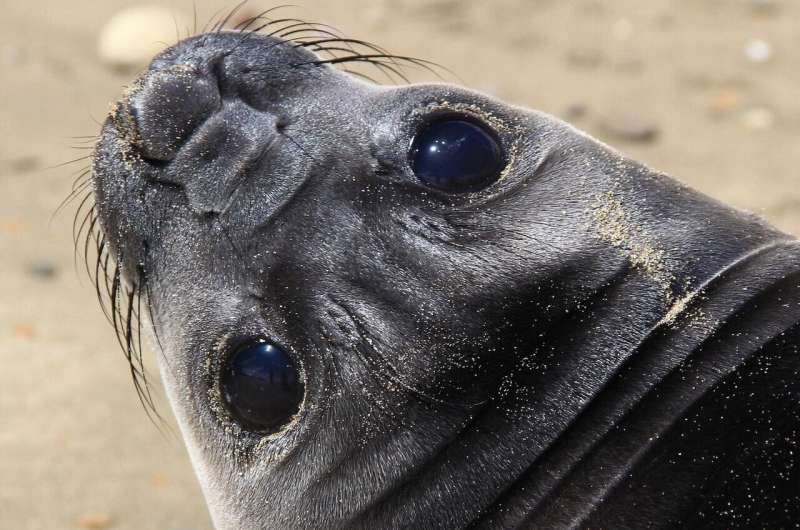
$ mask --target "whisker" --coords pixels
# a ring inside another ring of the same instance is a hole
[[[310,61],[293,65],[294,66],[331,64],[340,64],[350,62],[366,62],[371,63],[375,61],[388,60],[393,60],[402,62],[407,66],[415,66],[423,69],[437,76],[438,78],[443,79],[441,75],[433,67],[439,68],[452,75],[457,77],[452,71],[434,62],[407,56],[401,56],[390,54],[360,54],[351,56],[315,61]]]
[[[57,165],[45,168],[49,170],[56,169],[70,165],[79,162],[93,158],[93,154],[90,154],[71,160],[61,163]]]
[[[112,255],[108,239],[104,237],[103,242],[104,257],[101,270],[103,274],[102,286],[105,291],[105,298],[108,302],[109,313],[112,317],[111,321],[113,326],[113,314],[115,309],[116,297],[113,296],[114,290],[114,285],[115,273],[119,267],[116,261],[112,261]],[[112,274],[109,273],[109,266],[111,266]]]
[[[305,33],[312,33],[306,37],[308,38],[319,37],[325,37],[338,38],[340,35],[333,30],[325,29],[328,25],[321,24],[320,27],[308,27],[308,23],[305,27],[297,27],[291,31],[285,31],[293,27],[291,26],[287,26],[279,31],[271,33],[268,36],[276,37],[298,43],[300,42],[296,36]]]
[[[203,27],[201,33],[205,34],[210,33],[209,26],[217,17],[221,15],[224,10],[224,6],[223,8],[218,9],[209,19]],[[215,25],[211,27],[216,27],[216,22]]]
[[[197,1],[193,0],[192,4],[193,6],[193,24],[192,35],[196,35],[197,33],[198,14],[197,5]]]
[[[111,305],[110,300],[107,307],[106,297],[104,297],[101,286],[100,272],[102,271],[105,277],[105,282],[106,292],[110,293],[108,286],[108,266],[110,257],[110,253],[107,251],[105,238],[97,241],[97,255],[95,263],[94,284],[97,298],[102,311],[108,322],[113,324],[111,313]]]
[[[121,315],[119,309],[120,305],[118,297],[120,296],[120,287],[121,281],[120,266],[118,263],[114,265],[114,271],[109,295],[111,303],[111,308],[112,324],[120,347],[124,353],[127,353],[127,348],[123,345],[120,332],[121,322]]]
[[[147,271],[147,264],[149,260],[149,253],[150,249],[147,241],[143,241],[144,257],[144,264],[141,269],[143,279],[142,282],[146,291],[147,300],[146,307],[148,311],[148,316],[156,343],[165,361],[169,364],[164,352],[164,348],[160,338],[153,312],[153,307],[151,302],[152,298],[150,293],[151,283]]]
[[[77,272],[77,263],[79,255],[79,249],[78,242],[85,227],[87,227],[85,237],[83,253],[83,259],[88,277],[93,281],[89,264],[89,254],[91,242],[97,240],[99,236],[94,232],[96,223],[98,222],[93,205],[88,210],[74,239],[74,264]]]
[[[51,224],[55,217],[69,204],[79,197],[83,191],[85,191],[87,187],[91,186],[91,180],[86,180],[76,187],[74,184],[71,192],[63,199],[60,202],[49,218],[48,224]],[[87,199],[85,197],[81,204]],[[88,195],[91,196],[91,190]]]
[[[319,25],[315,23],[311,23],[295,18],[270,19],[262,15],[257,19],[268,20],[265,23],[257,27],[244,32],[239,43],[231,49],[228,53],[232,53],[234,51],[245,42],[268,27],[286,22],[295,22],[293,23],[278,29],[274,32],[267,35],[268,36],[274,36],[276,32],[284,31],[289,28],[301,26],[307,29],[310,26]],[[283,7],[295,7],[293,6],[288,5],[284,6],[278,6],[276,9]],[[323,26],[325,24],[318,24]]]
[[[387,50],[363,40],[350,38],[327,38],[313,41],[306,41],[298,44],[296,47],[306,47],[313,46],[317,49],[325,49],[325,47],[319,45],[326,44],[334,44],[338,43],[345,44],[349,44],[361,46],[376,53],[390,55]],[[355,51],[351,46],[348,49]]]
[[[175,41],[177,42],[181,40],[181,37],[177,19],[174,11],[171,10],[170,13],[174,25],[175,33]]]
[[[140,379],[140,387],[143,391],[140,395],[140,400],[144,406],[152,412],[151,421],[164,421],[156,409],[149,382],[141,347],[141,321],[140,317],[141,301],[141,289],[140,285],[141,277],[140,273],[139,280],[129,290],[126,302],[127,306],[127,315],[125,327],[125,341],[128,346],[131,362],[136,361],[138,365],[138,371]],[[136,332],[133,331],[135,326]]]
[[[390,74],[394,74],[406,83],[410,83],[409,79],[397,68],[398,64],[389,65],[379,60],[371,60],[367,61],[362,61],[374,66],[383,72],[392,83],[396,83],[394,79]],[[332,51],[348,52],[352,49],[338,47],[326,47],[321,50],[327,51],[334,50]],[[339,58],[343,59],[347,59],[354,56],[348,56]],[[350,61],[342,61],[346,63]]]
[[[93,198],[93,192],[89,191],[81,202],[80,202],[73,218],[72,230],[73,244],[76,247],[80,236],[89,218],[92,214],[93,204],[86,213],[80,226],[80,230],[76,231],[78,227],[78,220],[84,208]]]
[[[295,18],[283,18],[279,19],[269,20],[267,22],[251,30],[250,33],[256,34],[267,28],[278,24],[291,23],[270,33],[266,36],[274,36],[280,32],[293,27],[303,27],[307,29],[313,29],[314,23],[310,23],[301,19]]]
[[[91,179],[92,169],[88,166],[83,172],[79,174],[73,182],[71,189],[74,192],[77,188],[82,187],[86,184],[90,183]]]
[[[262,20],[268,20],[267,15],[281,9],[290,8],[296,8],[296,5],[288,4],[285,4],[277,6],[265,10],[261,12],[256,15],[245,20],[233,28],[234,30],[243,31],[243,32],[248,30],[250,26]]]
[[[231,10],[225,18],[220,21],[220,22],[212,32],[219,33],[231,19],[234,16],[248,3],[248,0],[242,0]]]
[[[356,71],[344,68],[340,70],[350,75],[352,75],[374,84],[379,85],[380,83],[373,78],[363,73]]]

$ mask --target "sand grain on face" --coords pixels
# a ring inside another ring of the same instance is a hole
[[[668,270],[664,260],[665,251],[658,248],[653,244],[643,228],[632,220],[628,212],[624,209],[622,201],[611,191],[597,196],[592,210],[597,233],[600,238],[617,248],[626,255],[632,266],[639,269],[662,288],[668,301],[673,301],[672,286],[675,280],[674,275]]]
[[[674,274],[670,272],[664,260],[665,251],[651,243],[643,228],[632,221],[623,204],[611,191],[597,196],[593,210],[593,216],[597,233],[601,239],[611,244],[625,254],[632,266],[639,269],[650,278],[663,290],[666,304],[668,308],[662,319],[658,322],[657,326],[672,326],[680,319],[686,319],[691,326],[709,330],[713,328],[713,319],[703,311],[693,307],[693,303],[702,298],[702,293],[694,290],[682,295],[675,293],[678,280]],[[687,286],[691,283],[691,278],[682,278],[679,284]]]

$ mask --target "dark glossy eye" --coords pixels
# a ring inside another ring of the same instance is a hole
[[[504,153],[495,134],[478,123],[461,118],[447,118],[430,123],[417,134],[412,143],[411,150],[411,166],[417,178],[430,187],[450,192],[459,193],[479,190],[498,180],[505,165]]]
[[[262,432],[275,430],[285,423],[297,412],[303,396],[304,386],[298,371],[290,357],[280,346],[262,339],[258,339],[240,346],[230,357],[223,368],[220,381],[223,400],[230,414],[248,429]]]

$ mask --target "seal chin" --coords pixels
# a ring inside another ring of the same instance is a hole
[[[124,96],[105,124],[93,167],[99,221],[122,273],[144,297],[161,347],[161,373],[217,525],[222,528],[382,528],[645,527],[632,505],[668,525],[685,521],[706,478],[733,468],[731,450],[750,447],[774,422],[741,422],[729,431],[732,446],[721,442],[721,420],[782,395],[800,395],[784,375],[797,372],[794,307],[800,302],[797,243],[758,220],[719,204],[629,160],[556,119],[449,85],[372,86],[328,67],[300,45],[268,37],[221,32],[187,39],[162,54]],[[703,458],[678,468],[686,438],[709,450]],[[767,494],[778,504],[796,497],[777,474]],[[791,429],[800,415],[784,403],[776,408]],[[719,513],[714,502],[728,493],[705,497],[706,513]],[[768,356],[772,383],[762,381],[767,366],[752,360]],[[760,466],[755,455],[736,472]],[[730,346],[746,329],[748,340]]]

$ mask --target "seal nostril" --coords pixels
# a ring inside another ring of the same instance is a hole
[[[259,432],[270,432],[276,430],[289,421],[292,416],[297,413],[304,393],[304,386],[299,372],[291,358],[283,348],[272,342],[259,338],[248,342],[235,349],[223,367],[220,381],[221,393],[224,404],[231,416],[247,429]]]
[[[139,84],[139,88],[126,100],[131,118],[137,126],[136,143],[145,159],[165,161],[171,160],[192,132],[216,109],[222,104],[216,84],[187,65],[176,65],[148,74]]]

